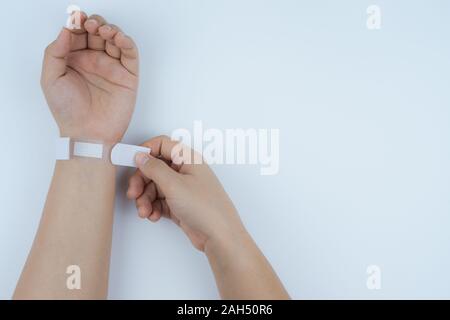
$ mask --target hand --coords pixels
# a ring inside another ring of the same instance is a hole
[[[156,222],[162,217],[169,218],[179,225],[197,249],[204,251],[209,241],[214,240],[221,241],[245,231],[235,208],[217,178],[212,171],[204,162],[200,163],[191,160],[191,164],[186,163],[178,164],[175,151],[181,144],[164,136],[151,139],[142,145],[151,148],[151,155],[139,154],[136,159],[139,169],[130,179],[127,194],[129,198],[135,200],[140,217]],[[193,150],[184,150],[183,158]],[[198,160],[200,155],[192,153]]]
[[[139,67],[138,50],[132,39],[124,34],[118,27],[108,24],[101,16],[93,15],[87,19],[85,14],[81,12],[81,29],[74,31],[63,28],[56,40],[46,48],[41,80],[41,84],[49,106],[59,127],[61,136],[114,143],[121,140],[129,124],[134,109],[138,85],[138,71]]]

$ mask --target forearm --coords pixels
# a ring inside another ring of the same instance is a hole
[[[216,238],[208,241],[205,251],[214,273],[219,291],[223,299],[248,299],[252,300],[261,299],[289,299],[289,296],[276,274],[262,253],[258,248],[248,233],[244,230],[235,234]]]
[[[107,297],[108,275],[112,232],[115,186],[115,170],[113,166],[100,160],[86,159],[75,159],[68,161],[57,161],[53,178],[38,231],[28,258],[14,294],[14,299],[61,299],[82,298],[87,299],[96,298],[101,299]],[[66,283],[67,279],[70,275],[66,274],[67,267],[72,265],[80,266],[81,275],[81,290],[68,290]]]

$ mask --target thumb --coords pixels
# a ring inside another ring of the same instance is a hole
[[[163,161],[145,153],[138,153],[136,156],[136,163],[139,169],[143,175],[152,180],[161,187],[162,190],[165,194],[168,186],[173,185],[175,180],[177,180],[179,174],[171,168]]]
[[[66,70],[66,62],[65,58],[69,53],[71,49],[71,33],[67,28],[63,28],[55,41],[48,46],[45,51],[42,74],[41,83],[44,88],[65,74]]]

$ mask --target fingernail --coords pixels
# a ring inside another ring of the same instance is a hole
[[[149,159],[149,158],[148,154],[144,153],[138,153],[136,156],[135,160],[138,167],[145,165],[145,164]]]
[[[102,29],[106,32],[110,32],[112,29],[110,26],[106,25],[105,26],[104,25]]]

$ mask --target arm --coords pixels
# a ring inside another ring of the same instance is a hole
[[[214,274],[218,288],[222,298],[227,299],[261,300],[268,299],[289,299],[289,296],[270,264],[259,249],[249,234],[241,226],[241,231],[235,234],[222,237],[210,238],[205,248],[205,253],[207,256]]]
[[[95,299],[106,298],[107,294],[115,188],[115,168],[105,160],[82,158],[56,162],[54,174],[37,234],[14,294],[14,299],[66,299],[70,298]],[[51,111],[59,127],[61,136],[82,140],[97,141],[110,146],[120,141],[129,124],[134,108],[138,83],[138,53],[134,41],[114,26],[107,24],[104,18],[94,15],[87,19],[86,14],[82,14],[80,30],[63,29],[56,40],[46,49],[42,73],[41,84]],[[81,277],[81,289],[69,290],[67,281],[71,274],[67,274],[67,267],[78,265]]]
[[[140,217],[156,222],[162,217],[170,218],[184,231],[195,247],[206,254],[213,270],[221,297],[225,299],[288,299],[289,296],[275,273],[244,227],[234,206],[211,169],[204,163],[199,155],[167,137],[159,137],[147,141],[144,145],[151,148],[151,155],[139,154],[136,161],[140,169],[130,178],[128,193],[128,197],[135,200]]]
[[[57,163],[40,224],[33,246],[16,289],[14,298],[21,299],[55,299],[78,298],[82,299],[105,298],[107,294],[108,275],[112,232],[115,171],[113,166],[105,163],[101,160],[80,159],[67,161]],[[80,266],[81,290],[67,290],[66,281],[69,276],[66,272],[67,268],[72,265]]]

